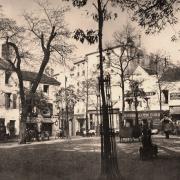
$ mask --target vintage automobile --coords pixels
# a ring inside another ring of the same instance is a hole
[[[151,134],[154,135],[159,133],[159,130],[157,129],[151,129]]]
[[[92,129],[90,129],[87,134],[87,136],[91,136],[91,137],[96,135],[96,130]]]

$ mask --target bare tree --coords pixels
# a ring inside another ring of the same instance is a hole
[[[140,81],[134,80],[130,80],[130,85],[129,83],[130,91],[129,90],[126,96],[132,97],[132,99],[131,103],[134,102],[135,112],[135,125],[137,128],[139,124],[138,111],[138,106],[139,102],[138,101],[138,97],[143,98],[147,97],[146,96],[146,95],[143,89],[139,87],[141,86],[140,85],[143,83]]]
[[[162,77],[164,73],[170,66],[170,61],[169,63],[168,58],[160,53],[155,53],[157,54],[151,54],[150,56],[151,62],[151,66],[150,68],[154,70],[157,81],[158,88],[159,94],[159,105],[160,111],[160,115],[159,117],[161,121],[162,118],[162,97],[163,91],[165,84],[163,80],[162,82]],[[168,85],[166,82],[166,89]]]
[[[90,78],[88,79],[87,79],[83,81],[79,84],[79,88],[78,95],[79,100],[81,100],[85,102],[86,106],[86,133],[88,132],[89,128],[88,123],[89,125],[88,120],[88,109],[89,105],[93,102],[90,102],[91,98],[89,98],[93,95],[95,95],[96,91],[96,87],[97,83],[95,79],[94,78]]]
[[[65,39],[69,37],[69,32],[66,27],[64,21],[64,14],[69,9],[65,8],[53,8],[48,1],[37,1],[39,8],[38,12],[29,14],[27,13],[23,15],[28,26],[18,26],[15,21],[9,19],[3,18],[1,20],[0,33],[1,31],[1,38],[6,38],[7,54],[6,59],[9,63],[12,69],[17,75],[19,82],[19,88],[21,104],[20,132],[20,142],[25,144],[25,134],[27,115],[27,107],[24,83],[22,75],[22,64],[29,62],[34,63],[33,58],[30,54],[30,51],[25,48],[31,43],[31,48],[32,50],[34,45],[37,49],[40,55],[38,63],[38,72],[32,83],[28,96],[33,99],[45,69],[51,58],[55,53],[61,56],[60,60],[71,52],[71,49],[65,41]],[[12,55],[9,54],[10,50],[12,50]],[[32,55],[35,52],[31,52]]]
[[[115,72],[115,74],[118,74],[120,78],[120,83],[119,83],[121,90],[122,98],[122,109],[121,113],[122,113],[120,121],[124,119],[125,103],[125,81],[129,79],[129,75],[128,70],[131,61],[139,61],[141,56],[143,55],[141,50],[139,48],[140,43],[139,42],[139,36],[141,36],[137,34],[134,28],[132,28],[129,24],[125,26],[122,32],[115,32],[114,35],[114,43],[112,43],[118,46],[116,49],[109,47],[107,51],[108,56],[110,63],[111,66]],[[122,128],[120,127],[122,123],[119,122],[119,128]]]
[[[69,120],[71,120],[73,118],[74,114],[74,107],[76,103],[78,100],[78,98],[74,90],[74,86],[70,85],[68,87],[64,88],[62,87],[56,94],[56,104],[59,110],[59,119],[61,119],[61,126],[65,132],[65,133],[68,138],[69,135]],[[66,119],[62,118],[65,117],[65,113],[66,113]]]

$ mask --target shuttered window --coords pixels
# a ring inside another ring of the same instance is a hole
[[[11,101],[10,96],[11,98],[11,93],[5,93],[5,108],[8,109],[10,108]]]
[[[5,107],[5,98],[4,94],[0,94],[0,107]]]
[[[13,94],[13,109],[16,109],[17,107],[17,95],[15,94]]]

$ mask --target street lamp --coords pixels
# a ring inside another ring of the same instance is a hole
[[[96,127],[97,131],[96,129],[97,135],[99,135],[99,117],[100,113],[98,112],[100,112],[98,106],[99,108],[99,100],[100,94],[98,90],[96,91],[97,103],[96,109],[97,119],[97,129]]]

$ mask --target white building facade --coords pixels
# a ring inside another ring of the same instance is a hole
[[[13,136],[14,135],[18,135],[19,133],[19,127],[20,113],[21,115],[20,108],[21,104],[20,100],[19,93],[18,79],[16,73],[10,70],[8,63],[1,59],[0,62],[0,126],[5,126],[6,128],[6,133],[7,133]],[[46,98],[48,103],[47,102],[48,107],[39,111],[39,113],[34,117],[28,118],[27,125],[29,128],[33,128],[35,124],[40,123],[42,124],[42,128],[45,130],[49,131],[52,136],[56,128],[57,130],[58,124],[58,112],[56,108],[54,103],[55,99],[55,94],[57,91],[59,87],[60,83],[56,80],[53,78],[43,75],[43,76],[37,90],[38,92],[42,92]],[[22,71],[24,86],[27,89],[29,89],[31,85],[34,78],[36,77],[37,73],[28,71]],[[14,128],[14,132],[10,131]]]

